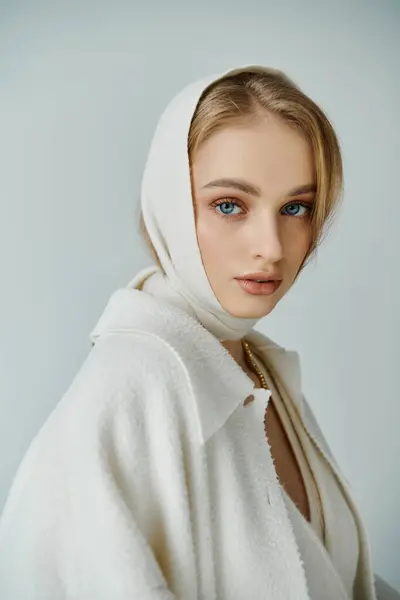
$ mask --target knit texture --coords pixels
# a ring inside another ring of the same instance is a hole
[[[94,345],[70,386],[33,441],[18,470],[0,522],[0,600],[297,600],[310,600],[304,569],[265,437],[263,419],[270,392],[258,390],[216,338],[190,316],[137,290],[123,289],[114,293],[92,334]],[[325,445],[301,392],[298,354],[286,351],[261,334],[252,332],[247,339],[278,373],[301,415],[305,415],[310,434],[323,449]],[[355,508],[355,518],[362,533],[360,583],[364,600],[375,600],[368,543],[361,519]],[[251,392],[256,400],[245,408],[242,403]]]

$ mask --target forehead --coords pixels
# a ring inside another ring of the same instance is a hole
[[[192,165],[195,187],[206,185],[211,179],[226,177],[234,177],[247,179],[262,189],[267,188],[293,186],[311,182],[315,180],[315,170],[313,154],[311,146],[302,133],[276,117],[271,116],[252,124],[228,126],[216,132],[200,146],[193,158]]]

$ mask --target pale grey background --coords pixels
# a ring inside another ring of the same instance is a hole
[[[400,589],[400,550],[399,401],[399,238],[400,208],[397,179],[399,155],[399,58],[400,3],[396,1],[293,2],[243,1],[192,3],[160,0],[156,2],[51,2],[4,3],[0,5],[0,201],[1,205],[0,236],[1,283],[0,318],[0,507],[4,503],[12,478],[29,443],[67,387],[89,351],[89,335],[113,290],[125,284],[148,261],[137,233],[139,185],[148,146],[157,118],[168,100],[192,78],[246,63],[262,63],[283,69],[328,111],[343,144],[346,182],[345,202],[337,223],[318,257],[281,305],[259,327],[279,342],[301,352],[304,390],[351,485],[370,532],[376,570]]]

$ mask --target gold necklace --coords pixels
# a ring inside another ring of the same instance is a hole
[[[267,390],[268,386],[265,378],[263,374],[260,370],[254,359],[253,353],[250,349],[248,342],[242,339],[242,342],[246,357],[248,363],[259,379],[260,383],[263,388]]]
[[[242,340],[243,347],[245,352],[246,358],[249,365],[257,375],[260,381],[262,388],[269,390],[264,374],[263,374],[256,363],[252,352],[246,340]],[[320,525],[322,530],[323,541],[324,545],[326,541],[326,526],[323,511],[322,505],[322,501],[316,479],[314,473],[309,466],[309,471],[312,476],[317,494],[318,509]],[[266,425],[267,409],[264,416],[264,431],[267,436],[267,423]]]

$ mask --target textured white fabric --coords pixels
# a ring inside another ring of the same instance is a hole
[[[308,523],[283,489],[283,494],[304,566],[310,595],[313,600],[351,600],[353,596],[353,589],[356,575],[359,552],[357,531],[353,516],[337,482],[322,455],[315,446],[311,444],[298,413],[290,403],[286,405],[262,361],[255,354],[255,359],[266,379],[273,400],[300,466],[309,497],[311,512],[315,522]],[[322,515],[325,526],[326,546],[321,533],[321,527],[316,513],[318,498],[313,494],[314,486],[310,479],[314,479],[322,502]],[[291,399],[286,397],[287,402]]]
[[[144,172],[141,193],[141,203],[143,216],[149,236],[161,262],[165,275],[157,269],[144,286],[144,290],[159,297],[168,297],[168,301],[182,308],[194,316],[212,333],[220,340],[240,339],[257,323],[257,319],[247,319],[233,317],[223,309],[213,292],[204,269],[197,241],[191,187],[189,160],[187,147],[189,130],[192,117],[202,92],[215,80],[221,77],[224,73],[203,78],[188,85],[171,100],[160,118],[153,138]],[[137,277],[142,278],[143,272]]]
[[[289,441],[299,467],[304,484],[309,504],[311,525],[319,539],[323,541],[324,537],[323,530],[323,512],[320,504],[319,493],[314,473],[312,472],[309,461],[306,456],[303,449],[304,440],[302,439],[301,422],[296,421],[297,429],[295,428],[294,423],[291,419],[284,403],[262,363],[256,358],[259,367],[264,374],[265,378],[272,393],[272,400]]]
[[[264,433],[263,418],[269,394],[266,390],[254,390],[254,385],[221,344],[195,320],[182,311],[138,290],[122,289],[114,293],[91,335],[95,344],[73,382],[32,443],[16,475],[0,523],[0,600],[283,600],[310,600],[304,569]],[[351,494],[336,467],[301,392],[298,354],[281,348],[254,330],[246,338],[284,383],[284,388],[303,417],[308,433],[328,459],[347,497]],[[351,503],[360,536],[360,554],[355,600],[374,600],[369,544],[357,508]],[[249,393],[255,394],[255,402],[242,406]]]
[[[330,557],[310,524],[306,521],[285,491],[283,489],[283,495],[288,513],[294,532],[304,566],[306,576],[310,599],[315,600],[350,600],[354,597],[347,593],[337,571],[334,566]]]

